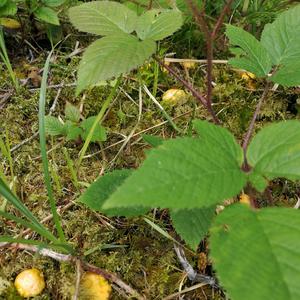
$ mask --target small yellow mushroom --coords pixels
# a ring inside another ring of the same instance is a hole
[[[180,64],[186,69],[194,69],[196,66],[196,62],[192,61],[185,61]]]
[[[163,104],[170,106],[181,105],[187,102],[188,101],[188,97],[184,90],[178,89],[169,89],[163,94],[162,99]]]
[[[1,25],[9,29],[18,29],[22,26],[21,25],[17,20],[10,18],[0,18],[0,25]]]
[[[239,202],[247,205],[251,207],[251,200],[249,196],[249,195],[242,193],[244,194],[241,194],[239,198]]]
[[[42,292],[45,287],[45,283],[43,275],[38,269],[34,268],[30,269],[25,270],[18,274],[16,278],[14,283],[16,288],[18,292],[21,296],[26,298],[29,297],[33,297],[38,295]]]
[[[80,293],[83,299],[94,300],[108,300],[111,292],[111,287],[104,277],[100,275],[90,272],[86,272],[83,276],[81,280],[81,293]]]

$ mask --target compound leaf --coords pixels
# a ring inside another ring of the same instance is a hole
[[[156,148],[151,150],[147,158],[139,169],[132,174],[124,183],[108,200],[103,206],[107,208],[116,207],[138,206],[157,207],[175,209],[186,209],[206,207],[210,206],[232,196],[236,195],[242,188],[246,181],[246,175],[241,171],[239,163],[240,158],[233,158],[235,153],[224,152],[222,148],[214,142],[210,144],[209,139],[193,138],[180,138],[166,141]],[[222,130],[217,125],[216,128]]]
[[[259,177],[271,180],[278,177],[283,177],[292,180],[300,179],[300,121],[295,120],[288,121],[270,125],[262,129],[253,139],[249,146],[247,154],[247,159],[249,163],[253,168],[252,173],[253,175],[250,174],[250,181],[253,176],[257,182]]]
[[[273,82],[278,83],[284,86],[290,87],[300,85],[300,71],[299,73],[300,65],[300,58],[299,56],[299,60],[291,63],[287,63],[281,67],[279,69],[276,73],[270,77],[272,78],[270,78]]]
[[[246,31],[241,28],[227,24],[226,29],[226,34],[229,38],[230,44],[239,47],[243,52],[242,57],[234,58],[229,60],[229,63],[235,67],[246,70],[253,73],[258,77],[263,77],[267,75],[271,69],[272,65],[271,60],[267,51],[256,38]]]
[[[231,300],[254,300],[269,299],[271,294],[272,300],[296,300],[300,298],[299,282],[300,280],[300,216],[298,210],[286,208],[267,208],[256,211],[250,209],[244,205],[235,205],[224,210],[221,214],[216,217],[210,233],[210,251],[214,266],[221,283],[227,291]]]
[[[186,210],[171,211],[171,219],[176,231],[185,241],[193,250],[196,250],[201,240],[204,238],[208,231],[215,215],[215,205],[207,208],[194,209],[190,210],[186,209]]]
[[[92,183],[79,199],[78,201],[85,204],[91,209],[95,211],[99,211],[109,216],[128,216],[126,217],[141,215],[146,213],[147,209],[135,208],[128,208],[120,209],[116,208],[110,209],[103,209],[103,204],[114,191],[123,183],[125,179],[131,175],[132,171],[123,169],[125,170],[116,170],[112,172],[100,177],[93,183]]]
[[[154,41],[148,40],[140,41],[134,36],[123,33],[112,36],[103,37],[102,39],[97,40],[90,45],[85,52],[80,63],[78,74],[78,78],[77,93],[78,93],[86,87],[111,78],[127,72],[143,64],[145,60],[149,58],[156,50],[156,45]]]
[[[86,3],[80,5],[69,9],[69,17],[72,23],[78,30],[90,33],[104,36],[122,33],[130,33],[134,30],[137,18],[136,13],[131,10],[124,5],[117,2],[109,1],[94,1]]]

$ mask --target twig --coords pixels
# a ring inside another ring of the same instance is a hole
[[[194,63],[201,63],[205,64],[207,63],[207,59],[187,59],[171,58],[165,57],[164,60],[164,62],[177,63],[191,62]],[[212,63],[215,64],[227,64],[228,62],[228,60],[212,60]]]
[[[219,124],[220,122],[218,118],[214,112],[211,105],[208,105],[206,98],[195,89],[190,83],[185,80],[172,68],[161,61],[158,57],[154,57],[154,59],[172,75],[188,89],[196,99],[200,101],[200,102],[208,111],[212,117],[214,123]]]
[[[139,300],[145,300],[145,298],[136,291],[134,289],[124,282],[114,274],[107,271],[85,262],[81,260],[77,257],[70,255],[62,254],[46,248],[42,248],[35,246],[25,244],[13,243],[8,243],[0,242],[0,248],[14,247],[16,249],[26,250],[31,252],[38,253],[43,256],[49,257],[60,262],[74,262],[79,261],[81,268],[87,271],[95,273],[100,275],[118,286],[123,289],[126,293]]]
[[[201,283],[194,285],[183,290],[170,295],[162,299],[165,300],[170,300],[175,298],[176,297],[186,293],[202,287],[206,285],[208,285],[208,283]]]
[[[80,289],[81,272],[81,264],[80,260],[76,260],[76,276],[75,291],[73,297],[73,299],[71,300],[78,300]]]
[[[242,147],[243,148],[244,156],[244,165],[243,167],[245,171],[249,171],[250,170],[250,166],[248,164],[246,157],[247,148],[254,129],[255,122],[259,113],[263,102],[266,98],[270,90],[270,82],[267,82],[267,83],[262,94],[262,95],[259,100],[254,113],[247,132],[244,139]]]
[[[204,283],[210,285],[214,287],[218,287],[214,278],[209,276],[197,273],[193,268],[188,261],[185,256],[184,250],[176,245],[175,243],[174,245],[174,249],[177,256],[179,260],[189,279],[194,282],[199,282]]]

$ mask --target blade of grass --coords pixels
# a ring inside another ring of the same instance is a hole
[[[66,243],[66,241],[63,230],[61,225],[61,221],[57,211],[56,203],[54,197],[50,179],[49,167],[46,146],[45,120],[45,112],[46,96],[47,80],[51,55],[52,57],[53,49],[49,54],[45,63],[44,68],[41,85],[40,91],[39,104],[39,128],[40,144],[42,160],[43,165],[44,177],[45,182],[48,194],[48,198],[50,203],[51,211],[56,229],[60,240],[62,243]]]
[[[26,220],[22,219],[11,214],[3,211],[0,211],[0,216],[13,221],[27,228],[29,228],[38,233],[42,236],[51,241],[55,243],[58,243],[59,241],[50,231],[44,230],[43,230],[38,226],[34,223],[27,222]]]
[[[41,230],[45,232],[49,231],[41,224],[39,222],[27,207],[14,195],[4,181],[0,178],[0,195],[1,195],[5,198],[18,210],[30,221],[37,227]]]
[[[120,86],[121,80],[122,77],[120,76],[116,82],[110,93],[108,97],[103,104],[100,111],[97,116],[90,130],[83,146],[80,152],[79,158],[78,160],[77,167],[78,169],[80,165],[85,154],[93,136],[95,130],[98,123],[100,123],[106,111],[114,97],[117,91],[119,86]]]

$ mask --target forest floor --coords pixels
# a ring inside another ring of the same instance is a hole
[[[139,114],[139,84],[136,71],[124,76],[117,95],[106,113],[103,125],[109,134],[106,142],[91,144],[77,172],[77,183],[73,178],[63,150],[65,148],[72,160],[76,161],[83,144],[79,141],[68,141],[63,137],[47,137],[48,155],[57,205],[60,209],[63,225],[67,238],[88,262],[114,273],[148,299],[162,299],[194,284],[188,280],[173,249],[173,242],[156,231],[141,218],[109,218],[104,215],[92,211],[76,201],[89,184],[93,182],[98,176],[109,170],[127,168],[137,168],[144,159],[149,145],[142,139],[142,134],[158,135],[166,139],[178,136],[154,102],[144,92],[142,96],[142,112]],[[8,73],[4,65],[0,63],[0,135],[3,140],[9,143],[13,162],[12,170],[5,156],[0,154],[0,166],[19,197],[40,220],[44,220],[47,227],[52,228],[49,205],[44,182],[38,135],[38,112],[39,84],[26,80],[33,67],[42,69],[49,51],[48,47],[29,46],[18,40],[20,50],[10,51],[13,66],[23,83],[18,92],[13,90]],[[96,116],[111,89],[110,85],[94,87],[75,98],[76,69],[80,59],[80,53],[85,44],[79,43],[79,48],[75,48],[75,41],[81,37],[73,36],[72,40],[67,39],[58,46],[51,60],[48,84],[46,114],[51,110],[53,116],[64,118],[64,111],[67,101],[80,108],[83,117]],[[20,299],[13,285],[16,275],[24,269],[34,267],[42,270],[46,279],[46,288],[42,294],[33,299],[71,299],[76,279],[76,266],[66,263],[59,263],[49,258],[14,249],[0,249],[0,299]],[[223,124],[241,141],[262,91],[263,83],[256,80],[242,78],[241,73],[224,64],[216,64],[213,69],[215,86],[213,96],[214,108]],[[298,117],[296,100],[299,96],[299,90],[279,88],[271,94],[262,108],[256,125],[256,129],[270,122]],[[206,111],[189,95],[186,102],[164,107],[167,112],[185,135],[191,132],[191,121],[196,118],[207,118]],[[271,193],[276,196],[274,205],[292,205],[295,201],[295,193],[290,191],[299,190],[299,185],[279,180],[272,183]],[[196,251],[186,251],[187,258],[194,268],[205,275],[213,276],[211,265],[207,257],[208,247],[204,240]],[[173,67],[201,90],[204,89],[205,65],[198,63],[192,68],[184,68],[180,63],[172,63]],[[221,290],[205,286],[186,293],[186,299],[225,299]],[[167,210],[150,212],[149,218],[181,243],[170,222]],[[160,69],[156,98],[159,102],[164,92],[171,88],[184,88],[164,71]],[[20,226],[1,218],[0,223],[0,234],[36,238],[33,233],[24,231]],[[145,86],[152,90],[153,86],[155,63],[151,61],[140,69]],[[117,288],[113,290],[112,299],[125,299]],[[15,43],[15,36],[7,36],[7,45]],[[8,203],[5,208],[8,212],[14,210]],[[184,53],[177,53],[175,57],[184,58]],[[125,145],[124,142],[129,135],[133,135]],[[0,203],[4,210],[4,199],[0,199]]]

